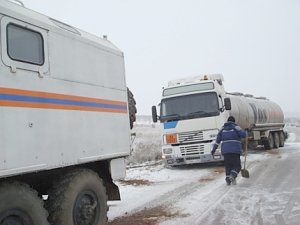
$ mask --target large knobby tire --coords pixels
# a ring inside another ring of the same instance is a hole
[[[86,169],[77,169],[67,174],[56,183],[49,194],[46,206],[49,212],[49,222],[53,225],[103,225],[107,223],[107,211],[108,211],[106,190],[101,179],[94,171]]]
[[[128,103],[129,115],[130,125],[130,129],[134,128],[133,127],[133,125],[136,120],[136,115],[137,111],[136,106],[136,102],[134,98],[134,96],[131,91],[130,91],[128,87],[127,89]]]
[[[43,205],[43,199],[39,198],[37,192],[25,184],[17,182],[11,183],[5,183],[0,185],[0,225],[49,225],[47,218],[48,214]]]
[[[274,140],[274,148],[279,148],[280,144],[280,140],[278,132],[276,132],[273,134]]]
[[[266,150],[269,150],[274,148],[274,141],[273,134],[270,132],[268,137],[263,143]]]

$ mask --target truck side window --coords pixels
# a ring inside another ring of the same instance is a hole
[[[13,60],[29,63],[37,65],[44,65],[44,53],[43,38],[41,34],[35,31],[11,23],[7,25],[7,52],[9,57]]]

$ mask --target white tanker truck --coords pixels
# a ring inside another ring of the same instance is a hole
[[[220,152],[214,156],[211,155],[212,146],[219,130],[230,115],[234,116],[238,125],[249,132],[248,144],[253,148],[259,145],[263,145],[265,149],[269,149],[283,147],[286,137],[284,130],[284,116],[280,107],[275,103],[263,97],[254,97],[251,95],[245,95],[241,93],[226,93],[223,84],[223,76],[220,74],[212,74],[170,81],[167,87],[163,89],[162,98],[160,105],[160,114],[158,117],[156,106],[152,106],[152,116],[154,123],[159,119],[161,123],[162,137],[162,155],[168,165],[174,166],[178,165],[219,161],[224,160]]]

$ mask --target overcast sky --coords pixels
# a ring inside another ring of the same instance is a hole
[[[286,113],[300,112],[300,0],[106,0],[53,0],[49,1],[33,0],[23,0],[25,6],[32,9],[99,36],[108,35],[108,39],[123,51],[125,55],[126,76],[128,86],[134,94],[137,102],[138,115],[151,115],[151,106],[159,104],[162,87],[167,85],[169,80],[209,73],[222,73],[225,79],[224,83],[226,91],[231,92],[236,91],[266,97],[279,104]]]

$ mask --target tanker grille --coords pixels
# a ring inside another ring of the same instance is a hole
[[[195,131],[191,132],[179,133],[178,137],[179,143],[187,143],[201,141],[203,140],[203,132],[201,131]]]
[[[199,155],[204,154],[204,145],[194,145],[190,146],[181,146],[180,149],[182,156],[195,156]]]

